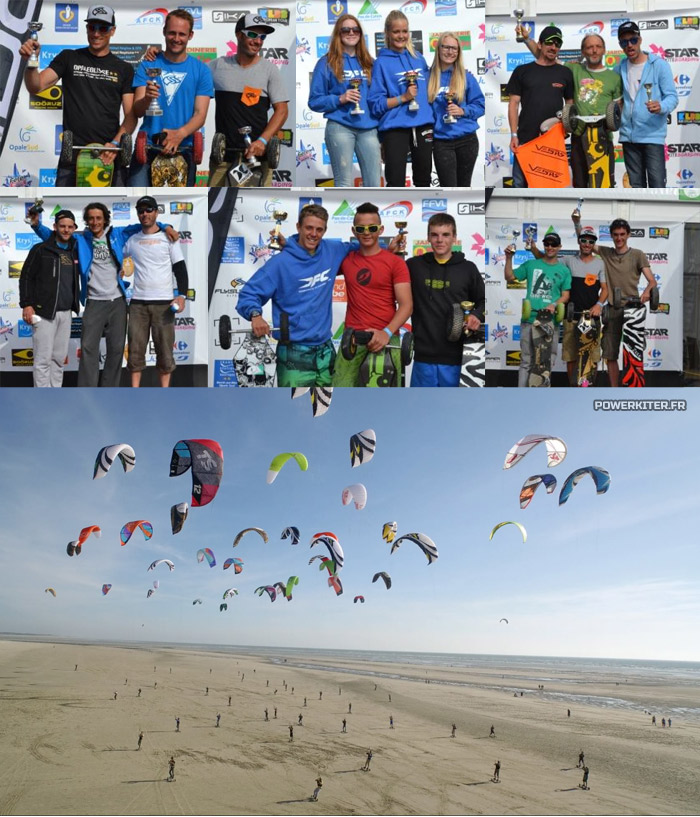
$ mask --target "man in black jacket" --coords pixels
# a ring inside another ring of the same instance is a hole
[[[479,329],[483,320],[485,308],[485,288],[483,280],[475,264],[467,260],[462,252],[453,252],[452,248],[456,239],[456,226],[454,218],[446,213],[437,213],[428,220],[428,238],[432,251],[408,260],[413,297],[412,327],[414,332],[415,350],[411,386],[455,387],[459,385],[464,340],[448,341],[448,325],[453,313],[453,304],[465,301],[474,302],[474,308],[465,321],[466,328],[475,331]]]
[[[53,233],[50,238],[32,248],[22,268],[20,279],[20,304],[24,321],[33,326],[33,374],[35,387],[62,387],[63,369],[68,349],[71,326],[71,311],[79,314],[80,270],[77,247],[73,234],[77,226],[72,211],[62,210],[56,214]]]

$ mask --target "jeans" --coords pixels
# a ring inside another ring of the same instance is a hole
[[[357,157],[364,187],[381,187],[381,151],[376,129],[363,130],[351,128],[332,120],[327,120],[325,135],[325,139],[331,161],[335,187],[353,187],[353,151]]]
[[[406,173],[407,157],[410,150],[412,165],[412,179],[414,187],[431,187],[433,132],[431,124],[409,128],[392,129],[383,131],[381,135],[383,147],[385,167],[385,182],[388,187],[406,187]]]
[[[515,188],[527,188],[528,186],[525,176],[519,164],[516,156],[514,155],[512,172],[513,186]]]
[[[151,186],[151,166],[150,161],[142,165],[137,163],[135,159],[132,159],[129,174],[128,183],[130,187],[144,187]],[[184,151],[183,156],[188,166],[187,187],[194,187],[196,179],[196,166],[193,160],[191,151]],[[149,149],[148,157],[152,161],[153,155]]]
[[[118,387],[120,381],[127,325],[127,311],[126,300],[122,295],[111,301],[88,298],[82,320],[81,351],[78,375],[78,387],[92,387]],[[100,340],[104,332],[106,342],[106,357],[100,381]]]
[[[441,187],[471,187],[472,172],[478,155],[479,143],[476,133],[471,133],[452,140],[435,139],[433,146],[433,157],[436,170]]]
[[[630,186],[634,188],[661,188],[666,187],[666,170],[664,145],[658,144],[628,143],[622,143],[625,166],[629,177]]]

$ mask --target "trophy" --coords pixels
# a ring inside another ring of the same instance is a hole
[[[407,226],[407,221],[396,221],[395,226],[398,230],[398,235],[399,239],[407,234],[406,228]],[[405,259],[408,254],[405,249],[403,249],[395,253]]]
[[[28,28],[30,32],[30,39],[38,43],[38,33],[43,27],[43,23],[32,21],[28,23]],[[27,61],[27,68],[39,68],[39,51],[34,51]]]
[[[121,277],[124,278],[131,277],[134,273],[135,270],[133,258],[132,256],[124,256],[123,259],[121,273]]]
[[[577,200],[577,204],[572,216],[577,217],[580,219],[581,215],[581,208],[584,201],[583,197]]]
[[[525,248],[530,251],[534,240],[534,236],[536,232],[536,227],[533,225],[528,225],[525,229],[526,238],[525,243]]]
[[[145,112],[144,116],[150,116],[154,117],[163,115],[163,111],[158,102],[158,98],[152,98],[150,104]],[[162,69],[154,67],[146,67],[145,71],[150,80],[157,83],[157,79],[162,73]]]
[[[418,71],[412,70],[414,71],[406,71],[405,76],[407,84],[409,87],[417,84],[418,75]],[[414,97],[411,101],[408,106],[408,110],[414,111],[419,110],[419,105],[418,101]]]
[[[652,83],[644,83],[644,87],[646,91],[648,100],[648,102],[652,102]]]
[[[252,145],[252,141],[249,134],[253,131],[251,126],[243,126],[237,130],[242,135],[248,149]],[[252,156],[248,159],[246,159],[247,164],[252,168],[259,167],[261,163],[254,157],[256,156]],[[286,213],[285,216],[286,219]]]
[[[520,43],[525,42],[525,38],[522,35],[522,20],[525,14],[525,9],[514,9],[513,14],[516,18],[517,22],[516,27],[516,42]]]
[[[453,103],[456,95],[453,91],[447,90],[444,94],[446,101],[448,106]],[[443,122],[446,124],[451,124],[457,121],[455,117],[448,113],[443,116]]]
[[[268,245],[270,249],[281,250],[282,248],[278,240],[281,224],[287,219],[288,215],[287,211],[277,210],[273,210],[273,216],[276,222],[274,230],[274,234],[271,238]]]
[[[359,91],[362,83],[362,78],[352,78],[349,82],[351,89],[354,90]],[[366,113],[360,106],[360,101],[358,100],[355,104],[354,108],[349,112],[353,115],[360,115]]]
[[[43,204],[43,198],[36,198],[33,205],[30,206],[24,219],[24,223],[31,225],[32,221],[32,216],[39,214],[44,211]]]
[[[517,248],[516,245],[517,240],[520,235],[520,230],[514,228],[512,231],[513,241],[507,246],[512,249],[514,254]]]

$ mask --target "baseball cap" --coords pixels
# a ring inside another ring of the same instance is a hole
[[[627,21],[618,27],[617,35],[619,40],[625,35],[633,34],[636,35],[640,35],[640,30],[638,26],[635,22],[631,21]]]
[[[62,209],[56,214],[55,219],[55,224],[59,221],[64,218],[71,218],[75,223],[75,217],[73,212],[67,209]]]
[[[579,233],[579,237],[588,236],[586,237],[591,237],[597,240],[598,236],[595,230],[592,226],[584,226]]]
[[[147,208],[151,207],[157,210],[158,209],[158,205],[155,199],[151,196],[142,196],[136,203],[136,209],[137,211],[142,208]]]
[[[541,32],[539,36],[539,42],[543,43],[553,38],[557,38],[563,42],[563,38],[562,31],[557,27],[553,25],[547,25]]]
[[[269,34],[274,32],[275,28],[269,24],[266,19],[258,14],[248,13],[241,17],[236,23],[235,32],[237,33],[245,29],[259,28],[263,29],[263,33]]]
[[[543,243],[551,240],[556,241],[558,246],[561,246],[561,239],[558,233],[552,231],[545,234],[543,238]]]
[[[111,26],[115,26],[115,12],[110,6],[102,5],[94,5],[89,7],[87,17],[85,18],[85,22],[97,21],[105,23]]]

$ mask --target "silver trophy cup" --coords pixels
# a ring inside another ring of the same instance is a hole
[[[157,98],[153,98],[150,103],[144,115],[154,117],[163,115],[163,111],[160,106]],[[162,69],[154,67],[146,67],[145,71],[150,80],[158,84],[158,78],[162,73]]]
[[[43,23],[34,21],[28,22],[28,28],[30,32],[30,39],[38,43],[38,33],[43,27]],[[27,68],[39,68],[39,51],[34,51],[27,61]]]

